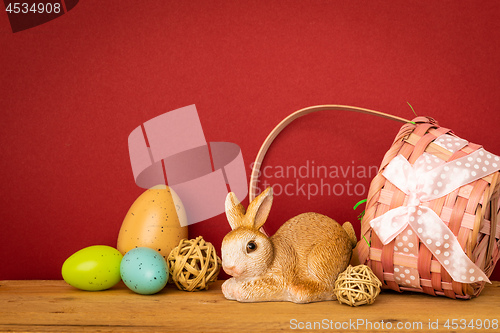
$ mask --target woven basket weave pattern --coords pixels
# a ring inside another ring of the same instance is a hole
[[[406,194],[384,178],[382,172],[395,156],[402,154],[412,165],[425,151],[445,161],[451,161],[469,154],[482,147],[471,143],[453,154],[432,142],[442,134],[453,134],[450,130],[439,126],[432,118],[420,117],[413,120],[416,124],[410,123],[403,125],[391,147],[384,156],[378,175],[373,179],[369,191],[365,214],[362,223],[361,235],[371,241],[370,248],[363,239],[358,246],[358,252],[361,263],[367,263],[383,283],[383,287],[399,291],[406,290],[422,292],[433,295],[442,295],[453,298],[470,298],[478,295],[484,286],[485,282],[466,284],[454,282],[428,249],[420,243],[418,249],[418,257],[406,256],[394,251],[394,241],[384,246],[370,227],[371,220],[394,208],[404,205],[407,198]],[[500,247],[498,222],[499,176],[500,172],[496,172],[488,176],[461,187],[446,196],[429,202],[429,207],[437,213],[455,235],[468,257],[490,277],[499,256]],[[401,287],[394,277],[394,266],[402,263],[406,266],[417,268],[420,276],[420,288]]]

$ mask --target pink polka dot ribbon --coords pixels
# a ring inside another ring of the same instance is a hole
[[[443,267],[455,281],[463,283],[471,283],[481,281],[490,282],[486,275],[467,257],[455,236],[437,214],[423,203],[445,196],[458,188],[500,170],[500,158],[481,148],[471,154],[447,163],[431,154],[425,153],[420,156],[413,166],[401,155],[396,156],[389,164],[383,173],[384,177],[396,186],[408,196],[407,204],[393,209],[372,220],[370,224],[383,244],[386,245],[396,238],[395,250],[402,251],[410,255],[416,255],[418,239],[430,250]],[[395,278],[398,283],[413,287],[418,287],[418,272],[411,268],[395,266]],[[465,140],[455,138],[448,140],[450,135],[439,137],[436,143],[452,151],[459,147],[463,147]]]

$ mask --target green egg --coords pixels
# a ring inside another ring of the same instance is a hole
[[[71,255],[63,264],[61,272],[64,280],[72,286],[82,290],[95,291],[104,290],[112,287],[118,283],[121,279],[120,272],[120,266],[123,256],[118,250],[112,247],[103,245],[97,245],[84,248]]]

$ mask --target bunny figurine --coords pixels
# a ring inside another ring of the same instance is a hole
[[[232,230],[224,238],[222,244],[222,265],[225,272],[233,277],[225,281],[222,286],[222,292],[227,299],[243,302],[282,301],[289,301],[297,303],[305,303],[335,299],[334,285],[338,275],[346,269],[357,241],[353,227],[348,221],[342,226],[329,217],[316,213],[307,213],[301,214],[285,222],[273,236],[267,237],[260,229],[267,219],[273,200],[272,188],[269,187],[251,202],[246,210],[232,192],[227,195],[225,206],[226,215]]]

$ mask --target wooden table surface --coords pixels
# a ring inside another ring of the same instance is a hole
[[[219,289],[223,281],[218,281],[206,292],[183,292],[170,285],[158,294],[145,296],[133,293],[121,283],[109,290],[97,292],[82,291],[69,286],[63,281],[0,281],[0,331],[57,332],[77,331],[102,332],[142,332],[246,332],[311,331],[376,332],[500,332],[500,281],[487,286],[479,297],[471,300],[456,300],[413,293],[400,294],[390,291],[383,291],[372,305],[353,308],[333,301],[307,304],[296,304],[285,302],[253,303],[241,303],[226,300]],[[483,329],[488,325],[490,330]]]

